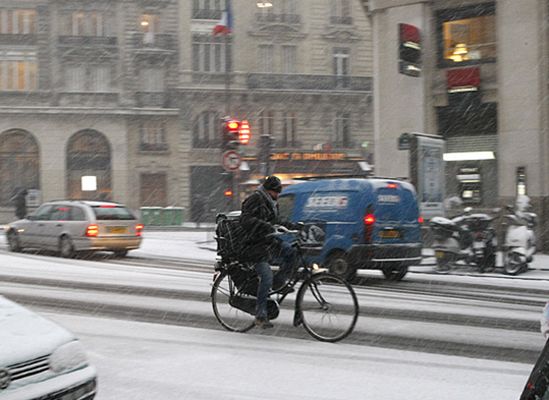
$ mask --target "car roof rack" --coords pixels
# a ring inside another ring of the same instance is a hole
[[[293,180],[300,180],[307,181],[311,180],[334,179],[381,179],[396,180],[407,181],[410,179],[406,177],[392,177],[378,176],[363,174],[339,174],[337,175],[322,175],[312,176],[294,177]]]

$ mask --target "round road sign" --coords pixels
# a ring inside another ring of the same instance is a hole
[[[241,163],[241,159],[240,154],[233,150],[228,150],[223,153],[222,160],[222,164],[225,170],[229,171],[233,171],[238,169],[240,167]]]

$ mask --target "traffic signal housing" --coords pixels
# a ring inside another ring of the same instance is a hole
[[[233,149],[237,147],[239,143],[239,134],[241,122],[235,119],[228,117],[224,117],[222,124],[222,147],[225,149]]]
[[[408,24],[401,23],[399,26],[399,48],[398,52],[399,60],[399,73],[406,75],[416,77],[420,76],[422,68],[421,63],[422,54],[421,53],[421,38],[419,29],[415,26]]]

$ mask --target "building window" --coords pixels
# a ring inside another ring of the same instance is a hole
[[[260,12],[256,13],[256,18],[258,22],[265,23],[279,23],[296,24],[300,23],[300,16],[297,12],[297,0],[279,0],[275,3],[275,7],[266,7],[260,8]]]
[[[334,123],[334,139],[333,143],[335,147],[347,148],[351,147],[350,117],[350,113],[341,112],[337,112]]]
[[[349,77],[350,62],[349,49],[345,48],[334,48],[333,53],[333,73],[335,76],[336,82],[336,87],[342,88],[343,87],[348,87],[349,83]]]
[[[212,148],[219,147],[221,142],[220,139],[222,134],[221,129],[222,126],[220,114],[218,112],[208,111],[204,111],[198,115],[193,124],[193,147],[198,148]]]
[[[299,145],[297,141],[297,118],[295,112],[287,112],[283,114],[282,121],[282,139],[280,145],[283,147],[298,147]]]
[[[30,189],[39,189],[39,167],[40,163],[38,146],[36,141],[30,133],[22,130],[11,130],[0,134],[0,205],[7,206],[13,206],[10,200],[21,188]]]
[[[259,54],[258,59],[260,72],[265,73],[273,73],[273,51],[274,47],[271,45],[259,45]]]
[[[258,124],[259,135],[266,135],[273,136],[274,132],[274,111],[264,110],[259,113]]]
[[[282,46],[282,73],[287,74],[291,74],[296,72],[296,58],[297,50],[296,46]]]
[[[0,90],[5,91],[35,91],[37,88],[37,73],[38,65],[35,52],[25,51],[0,50]]]
[[[150,120],[148,121],[143,121],[143,122],[140,128],[140,150],[145,151],[164,151],[168,150],[168,146],[166,137],[166,133],[165,122],[160,120]]]
[[[345,48],[334,48],[333,53],[333,71],[334,75],[339,76],[349,76],[349,49]]]
[[[60,34],[66,36],[91,36],[95,37],[114,36],[114,26],[112,17],[108,13],[100,11],[76,11],[74,12],[61,14],[61,18]]]
[[[163,67],[148,67],[140,69],[141,92],[163,92],[165,89],[165,84],[164,77],[165,73]]]
[[[192,19],[213,19],[217,20],[221,18],[222,12],[226,7],[226,0],[193,0],[193,4]]]
[[[31,9],[16,9],[12,10],[4,9],[0,11],[0,34],[36,34],[36,11]]]
[[[140,202],[141,206],[156,206],[165,207],[167,204],[167,180],[166,173],[142,173],[140,176]]]
[[[225,38],[198,35],[194,35],[193,38],[192,52],[193,50],[193,72],[223,73],[230,69],[231,44],[225,43]]]
[[[330,23],[335,24],[339,24],[348,25],[352,24],[352,20],[351,7],[350,0],[331,0],[332,7],[331,8]]]
[[[108,139],[100,132],[93,130],[83,130],[73,135],[69,140],[67,146],[66,164],[67,166],[67,194],[68,198],[77,199],[87,199],[104,197],[108,198],[112,197],[111,178],[111,148]],[[90,176],[95,177],[97,184],[96,189],[91,191],[82,186],[82,176]]]
[[[439,44],[440,52],[443,62],[450,66],[465,63],[494,62],[496,57],[496,44],[495,7],[493,3],[484,3],[474,6],[440,11],[437,13]]]
[[[65,90],[68,92],[78,92],[107,93],[113,91],[113,85],[111,79],[111,65],[96,65],[92,64],[88,65],[80,64],[75,65],[67,65],[65,68]]]

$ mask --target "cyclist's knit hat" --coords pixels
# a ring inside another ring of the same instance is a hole
[[[279,193],[282,191],[282,183],[281,181],[278,177],[274,176],[270,176],[266,177],[263,183],[263,187],[267,190],[272,190]]]

